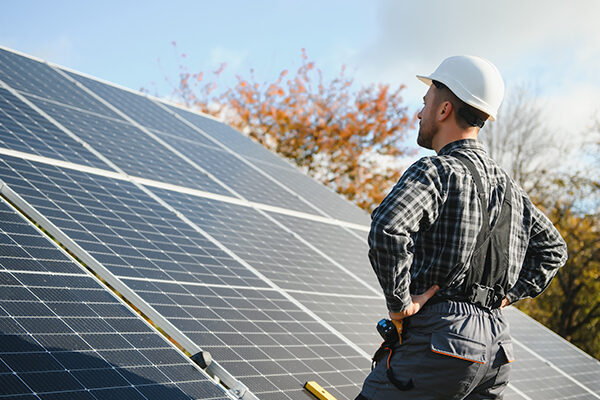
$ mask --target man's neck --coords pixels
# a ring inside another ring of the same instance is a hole
[[[459,140],[470,139],[477,139],[479,130],[476,126],[465,130],[459,129],[454,129],[440,130],[433,140],[432,146],[438,155],[440,153],[438,152],[448,144]]]

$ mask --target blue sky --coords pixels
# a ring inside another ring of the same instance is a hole
[[[175,1],[166,2],[154,1],[135,2],[129,1],[77,2],[73,1],[24,1],[4,4],[0,34],[0,42],[5,46],[136,89],[154,82],[164,91],[162,83],[164,75],[176,76],[178,61],[171,41],[176,41],[180,52],[186,52],[189,68],[200,70],[212,70],[224,61],[228,63],[226,75],[233,76],[237,72],[246,73],[251,67],[267,78],[275,77],[283,69],[299,64],[301,49],[306,48],[310,56],[325,70],[337,70],[343,62],[350,61],[342,53],[367,41],[369,32],[375,32],[376,8],[348,7],[349,2],[341,1],[304,3],[289,1],[255,2]],[[353,29],[356,23],[361,24],[361,29]]]
[[[592,0],[501,1],[457,0],[453,2],[432,0],[378,1],[283,1],[143,1],[22,1],[4,2],[0,21],[0,44],[7,47],[134,89],[156,87],[160,94],[168,95],[170,90],[164,81],[165,76],[176,80],[179,60],[171,42],[176,40],[179,51],[188,54],[187,63],[192,71],[211,71],[222,62],[229,64],[222,79],[224,84],[233,80],[236,73],[246,74],[253,67],[259,79],[273,79],[285,68],[293,69],[299,65],[301,48],[306,48],[309,56],[330,77],[344,65],[360,84],[378,83],[407,84],[405,99],[413,111],[419,108],[425,87],[414,78],[415,74],[432,72],[440,61],[447,56],[460,53],[480,55],[493,61],[502,72],[509,87],[516,83],[533,83],[545,105],[548,119],[557,129],[569,134],[585,131],[593,117],[600,115],[600,32],[595,21],[600,12],[600,2]]]

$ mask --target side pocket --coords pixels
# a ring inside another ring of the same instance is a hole
[[[484,364],[487,362],[486,355],[486,348],[485,344],[476,341],[451,332],[433,332],[431,339],[431,351],[440,354],[480,364]]]
[[[511,363],[516,360],[515,359],[513,350],[513,346],[511,341],[504,341],[499,344],[506,358],[506,362]]]

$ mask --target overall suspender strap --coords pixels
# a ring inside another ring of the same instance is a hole
[[[466,300],[486,308],[495,308],[499,306],[507,289],[508,257],[508,250],[510,234],[511,202],[511,183],[507,176],[507,185],[503,202],[494,229],[490,227],[491,222],[488,210],[488,202],[480,174],[472,161],[463,155],[456,156],[470,172],[475,183],[481,208],[482,220],[482,225],[478,234],[470,266],[463,285],[464,293]]]
[[[458,154],[456,156],[470,172],[475,183],[481,208],[482,218],[482,225],[477,238],[475,249],[481,246],[490,233],[490,219],[487,205],[486,190],[484,189],[480,174],[472,161],[465,156]]]

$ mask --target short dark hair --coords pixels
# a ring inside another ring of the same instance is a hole
[[[438,81],[434,80],[432,82],[438,90],[435,100],[437,104],[443,101],[450,101],[456,111],[455,117],[458,125],[464,129],[475,126],[482,128],[489,116],[488,114],[469,105],[456,96],[446,85]]]

